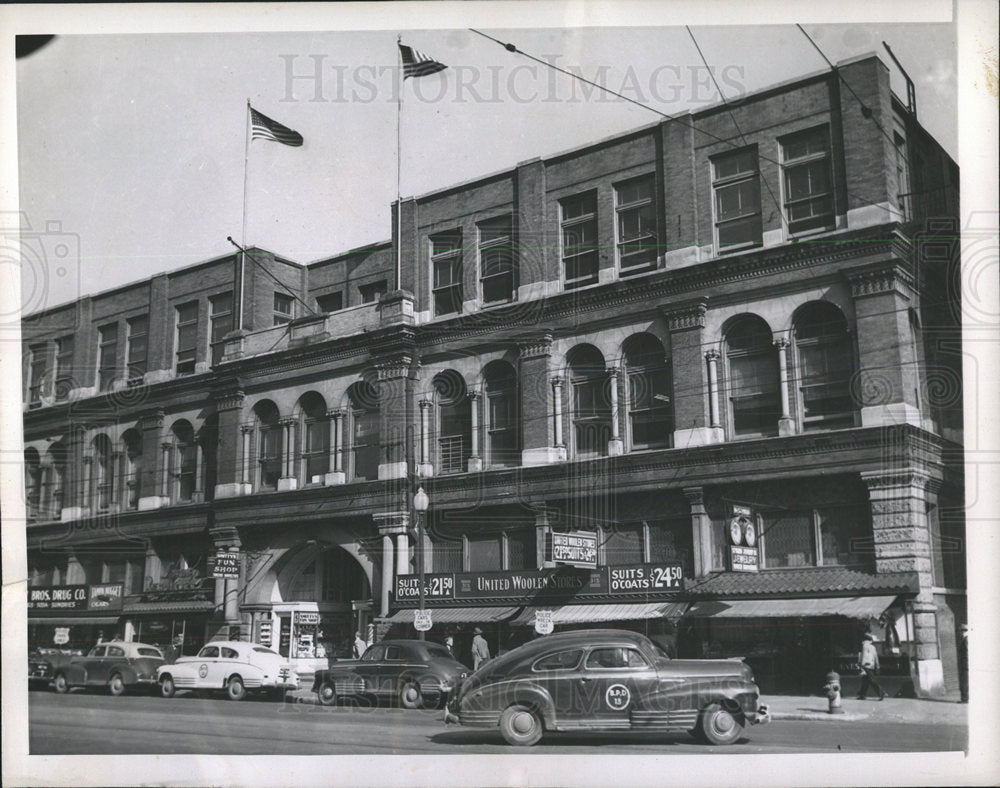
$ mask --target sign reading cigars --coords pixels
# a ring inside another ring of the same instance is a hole
[[[574,599],[615,596],[670,597],[683,588],[683,576],[680,564],[666,563],[598,567],[594,569],[578,569],[567,567],[554,569],[459,573],[432,573],[425,576],[425,600],[500,601],[523,604],[544,603],[549,599],[554,605]],[[419,578],[415,575],[399,575],[396,579],[396,602],[404,606],[417,604],[419,597]]]
[[[123,605],[123,583],[107,583],[94,585],[44,586],[28,588],[28,610],[34,613],[60,613],[68,611],[80,612],[93,611],[120,611]]]

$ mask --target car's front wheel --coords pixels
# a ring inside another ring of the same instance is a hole
[[[324,706],[335,706],[337,703],[337,696],[334,684],[330,681],[324,681],[317,690],[317,695],[319,703]]]
[[[541,739],[543,732],[543,724],[536,711],[524,705],[516,704],[505,709],[501,716],[499,726],[501,734],[507,743],[516,746],[532,746]]]
[[[246,695],[246,690],[244,685],[240,676],[232,676],[227,683],[226,688],[227,697],[231,700],[238,701],[243,699]]]
[[[111,676],[108,686],[109,693],[113,696],[120,696],[124,694],[126,690],[126,685],[121,674],[117,673]]]
[[[423,696],[419,685],[414,679],[403,679],[399,693],[399,702],[402,707],[408,709],[417,709],[422,707],[423,703]]]
[[[742,716],[737,717],[733,712],[718,704],[709,704],[701,713],[696,730],[697,737],[710,744],[717,745],[724,745],[731,744],[738,740],[743,731]]]
[[[172,676],[168,675],[162,677],[160,684],[160,693],[163,698],[173,698],[176,692],[176,688]]]
[[[70,688],[67,680],[64,674],[60,673],[54,677],[53,686],[56,692],[60,694],[64,694],[68,692]]]

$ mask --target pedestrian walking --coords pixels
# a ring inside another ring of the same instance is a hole
[[[865,700],[870,687],[875,689],[879,695],[879,701],[884,700],[886,694],[875,678],[879,670],[879,660],[876,648],[873,643],[872,634],[864,633],[858,660],[862,674],[862,682],[856,699]]]
[[[478,626],[474,630],[474,636],[471,649],[473,660],[473,669],[476,670],[483,664],[490,659],[490,651],[488,643],[483,636],[482,631]]]
[[[353,647],[353,657],[356,659],[360,659],[363,655],[367,648],[367,643],[361,636],[360,632],[355,632]]]
[[[455,656],[454,647],[454,641],[453,637],[449,635],[445,637],[444,644],[445,647],[453,658]]]

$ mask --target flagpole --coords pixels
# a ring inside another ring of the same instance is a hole
[[[247,98],[247,106],[245,126],[245,150],[243,196],[243,208],[241,245],[244,251],[246,246],[248,163],[250,144],[250,113],[251,107],[249,98]],[[236,328],[241,331],[243,327],[243,309],[245,278],[245,252],[241,251],[240,264],[238,316]]]
[[[397,174],[396,182],[397,188],[397,218],[396,266],[395,289],[401,289],[401,248],[402,240],[401,231],[402,227],[401,216],[402,211],[401,198],[401,111],[403,88],[405,82],[404,68],[400,54],[399,74],[400,74],[399,88],[397,96]],[[401,35],[397,35],[397,52],[399,52],[399,45],[401,41]]]

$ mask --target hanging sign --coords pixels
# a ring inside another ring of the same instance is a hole
[[[534,627],[535,631],[542,635],[552,634],[554,628],[553,617],[553,610],[536,609],[535,614],[535,622]]]
[[[552,532],[549,536],[550,551],[548,559],[554,563],[584,568],[595,568],[597,564],[597,533],[592,531],[575,531],[567,533]]]
[[[425,632],[431,629],[432,625],[432,616],[430,610],[414,610],[414,628],[418,631]]]
[[[731,557],[731,569],[735,572],[757,572],[759,568],[758,565],[758,551],[756,547],[730,545]]]
[[[216,553],[213,572],[213,577],[217,578],[234,579],[239,579],[239,552],[220,551]]]

